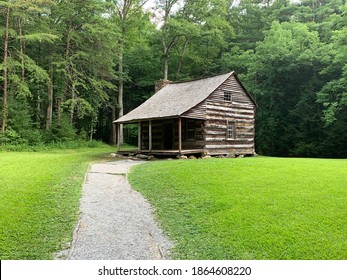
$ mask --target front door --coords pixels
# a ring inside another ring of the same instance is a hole
[[[173,124],[163,124],[163,149],[168,150],[172,150],[173,148]]]

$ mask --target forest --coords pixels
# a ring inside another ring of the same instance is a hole
[[[154,93],[154,83],[158,80],[184,81],[234,71],[257,102],[256,133],[256,150],[258,154],[274,156],[347,158],[347,7],[346,0],[137,0],[0,0],[0,104],[0,146],[11,145],[26,145],[31,146],[80,139],[87,141],[94,139],[115,144],[116,131],[111,122],[139,105]],[[129,144],[136,142],[136,128],[128,125],[121,136],[121,140]]]

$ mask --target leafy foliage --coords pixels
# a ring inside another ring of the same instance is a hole
[[[138,106],[153,94],[155,81],[164,78],[175,80],[188,80],[235,70],[258,103],[256,138],[258,153],[270,155],[293,156],[347,157],[345,139],[347,92],[346,42],[347,38],[347,5],[345,0],[306,0],[300,1],[278,0],[273,1],[259,0],[206,0],[196,1],[158,0],[152,9],[144,9],[147,0],[107,1],[90,0],[84,1],[17,0],[0,2],[0,45],[5,47],[5,38],[8,33],[8,48],[6,60],[0,62],[0,81],[3,85],[0,89],[1,112],[8,121],[0,143],[24,141],[25,143],[44,142],[81,138],[86,139],[98,138],[111,143],[115,138],[115,130],[111,123],[117,114],[123,114]],[[124,133],[125,141],[135,142],[137,129],[130,128]],[[7,28],[4,22],[9,8],[9,24]]]

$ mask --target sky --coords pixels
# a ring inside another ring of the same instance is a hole
[[[155,4],[155,0],[150,0],[143,6],[147,9],[148,9],[152,8]]]

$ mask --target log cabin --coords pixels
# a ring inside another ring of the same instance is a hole
[[[230,72],[225,74],[192,81],[175,83],[163,80],[156,83],[156,93],[141,105],[115,121],[116,124],[138,123],[138,153],[150,155],[235,155],[255,155],[255,118],[256,104],[254,100],[242,84],[234,72]]]

